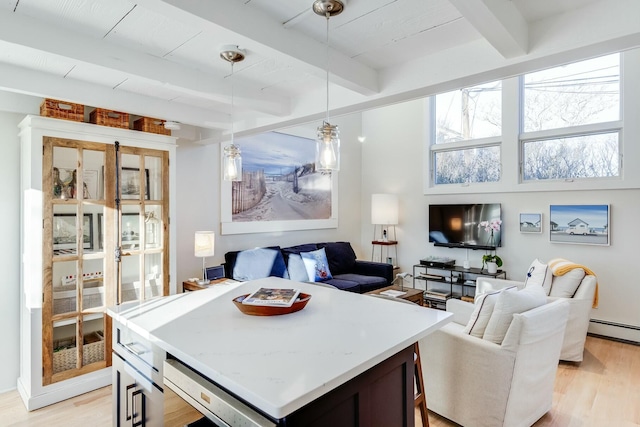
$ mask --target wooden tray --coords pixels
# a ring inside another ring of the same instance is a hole
[[[303,309],[311,298],[309,294],[300,293],[297,299],[290,307],[272,306],[267,306],[243,304],[242,301],[251,294],[242,295],[235,298],[232,301],[241,312],[248,315],[263,316],[270,316],[287,314],[295,312]]]

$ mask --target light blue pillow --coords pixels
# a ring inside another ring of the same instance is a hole
[[[307,282],[310,280],[304,263],[300,254],[290,254],[288,262],[288,269],[289,275],[291,280],[302,282]]]
[[[302,252],[300,255],[303,261],[310,281],[319,282],[330,279],[332,279],[324,247],[315,251],[309,252]]]
[[[233,279],[241,281],[245,281],[258,279],[276,275],[279,277],[289,278],[284,266],[284,262],[282,259],[282,275],[278,274],[273,274],[274,266],[279,257],[282,258],[279,250],[264,248],[255,248],[257,249],[246,250],[239,252],[233,270]]]

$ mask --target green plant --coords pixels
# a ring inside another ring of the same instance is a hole
[[[482,256],[482,263],[483,261],[482,268],[484,269],[486,263],[492,262],[496,263],[498,267],[502,267],[503,263],[502,259],[496,254],[497,255],[491,254],[486,254]]]

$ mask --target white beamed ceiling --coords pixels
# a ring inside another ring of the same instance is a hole
[[[23,108],[37,103],[15,102],[17,94],[37,99],[47,97],[169,120],[205,129],[214,141],[224,139],[231,126],[231,65],[218,57],[221,45],[234,44],[247,51],[246,59],[233,67],[235,131],[237,136],[322,120],[326,106],[326,19],[311,12],[312,0],[91,0],[0,0],[0,109]],[[329,89],[331,115],[339,115],[426,96],[455,88],[576,60],[640,46],[640,0],[349,0],[343,13],[330,19]]]

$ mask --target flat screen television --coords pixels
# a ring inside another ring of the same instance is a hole
[[[456,247],[491,250],[501,246],[501,225],[496,229],[486,226],[501,220],[501,206],[498,202],[490,204],[463,204],[429,205],[429,242],[433,242],[435,246]]]

